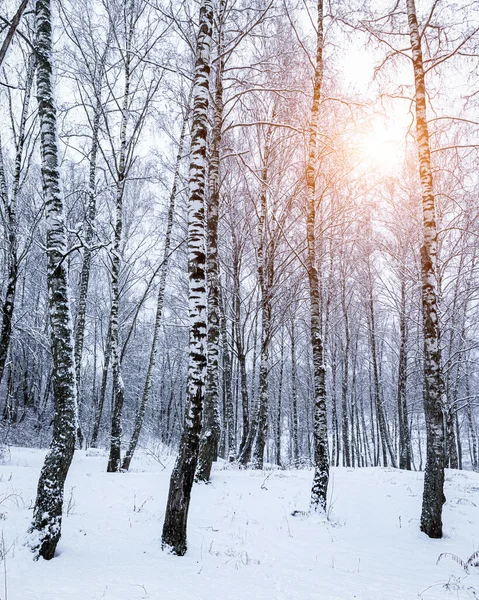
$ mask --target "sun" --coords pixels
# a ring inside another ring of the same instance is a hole
[[[375,119],[371,124],[367,131],[364,131],[357,135],[355,142],[356,152],[361,164],[366,170],[375,172],[379,175],[390,175],[398,170],[404,160],[405,144],[405,131],[404,124],[390,121],[388,122],[382,119]]]
[[[387,171],[397,166],[402,156],[402,151],[400,141],[391,132],[386,129],[377,127],[372,131],[365,135],[361,143],[361,148],[364,160],[372,167],[381,171]]]
[[[374,74],[374,69],[375,65],[372,53],[359,45],[354,45],[349,51],[342,54],[340,70],[342,76],[349,86],[356,90],[366,90],[372,79]]]

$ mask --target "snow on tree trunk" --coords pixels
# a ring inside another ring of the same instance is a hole
[[[199,28],[197,40],[196,58],[193,88],[193,114],[192,118],[189,178],[188,227],[189,319],[189,360],[186,403],[183,430],[177,459],[171,477],[162,536],[162,547],[178,555],[184,555],[187,548],[186,530],[191,491],[197,465],[201,428],[201,422],[205,388],[207,360],[206,353],[206,299],[205,212],[206,178],[207,167],[206,160],[206,145],[208,122],[209,82],[213,19],[213,0],[203,0],[200,9]]]
[[[317,9],[317,41],[313,96],[310,123],[308,157],[306,172],[307,194],[307,269],[308,273],[311,320],[311,340],[313,356],[314,402],[314,475],[311,494],[311,507],[313,511],[326,509],[327,493],[329,477],[329,464],[327,427],[326,384],[323,342],[321,336],[321,318],[318,274],[316,264],[316,237],[315,233],[316,211],[316,178],[318,166],[317,153],[320,99],[323,73],[323,0],[318,0]]]
[[[55,406],[52,441],[42,469],[38,485],[32,524],[30,530],[30,546],[36,557],[53,558],[61,532],[64,485],[74,452],[77,415],[73,335],[65,257],[67,245],[63,198],[61,194],[57,134],[57,116],[53,92],[52,33],[50,0],[37,0],[35,12],[37,71],[37,93],[39,109],[43,190],[46,212],[47,248],[47,272],[53,368],[53,394]]]
[[[138,443],[149,398],[151,389],[153,374],[157,361],[158,341],[163,308],[171,244],[171,235],[173,227],[177,192],[180,176],[180,171],[186,127],[188,116],[185,115],[181,131],[173,181],[169,201],[167,221],[163,254],[160,270],[155,318],[152,341],[146,377],[139,408],[136,414],[133,432],[130,441],[127,451],[122,464],[122,469],[128,470],[136,448]]]
[[[437,232],[429,137],[426,110],[426,98],[425,77],[420,36],[414,0],[406,0],[414,73],[415,89],[416,131],[420,176],[422,191],[423,231],[423,244],[421,250],[422,301],[424,352],[424,403],[427,439],[427,452],[420,529],[431,538],[442,538],[442,509],[445,501],[444,490],[444,446],[443,389],[441,365],[440,332],[438,318],[437,251]]]

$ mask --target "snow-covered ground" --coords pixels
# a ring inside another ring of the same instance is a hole
[[[449,556],[436,563],[440,554],[449,551],[465,561],[479,546],[479,473],[448,471],[444,514],[445,538],[432,541],[419,532],[422,474],[389,469],[333,469],[330,488],[331,510],[328,519],[315,516],[290,516],[294,510],[307,510],[312,473],[305,471],[244,471],[215,469],[211,485],[195,485],[190,512],[187,556],[180,558],[161,552],[160,539],[171,461],[166,469],[147,456],[135,461],[129,474],[106,474],[106,456],[77,452],[67,481],[63,533],[55,559],[33,562],[24,542],[30,519],[35,490],[44,452],[13,447],[5,465],[0,466],[0,543],[6,551],[6,561],[0,564],[0,600],[5,600],[4,577],[9,600],[142,600],[383,600],[479,598],[479,575],[473,567],[468,574]]]

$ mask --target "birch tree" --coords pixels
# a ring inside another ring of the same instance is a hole
[[[15,150],[15,158],[13,182],[11,193],[9,194],[6,179],[3,151],[0,139],[0,191],[4,208],[6,241],[8,241],[7,282],[5,295],[2,304],[2,324],[0,338],[0,384],[2,382],[12,334],[12,322],[14,310],[19,267],[18,228],[17,206],[21,183],[22,168],[24,161],[26,134],[26,128],[35,71],[36,58],[32,53],[28,60],[24,94]]]
[[[268,252],[268,246],[271,250],[271,243],[267,235],[267,225],[268,195],[271,142],[273,127],[269,126],[266,131],[264,149],[262,156],[262,163],[260,189],[260,196],[258,204],[257,264],[257,272],[260,300],[261,329],[260,340],[260,360],[258,390],[258,403],[254,425],[251,430],[254,434],[254,442],[252,446],[252,460],[253,468],[263,469],[264,451],[268,426],[269,388],[268,379],[270,364],[271,321],[272,317],[271,298],[274,274],[274,252]],[[275,107],[273,107],[272,121],[274,121]]]
[[[186,133],[186,127],[188,116],[188,107],[183,120],[175,166],[173,181],[169,201],[167,222],[162,260],[159,267],[160,273],[159,278],[155,317],[151,347],[147,371],[141,401],[136,414],[133,432],[122,465],[122,469],[128,470],[138,443],[151,390],[153,373],[157,361],[158,343],[161,321],[163,312],[166,281],[171,250],[171,239],[174,220],[176,199],[180,176],[180,170]]]
[[[95,223],[97,212],[97,198],[98,194],[97,185],[97,173],[100,149],[100,130],[105,100],[102,96],[105,73],[111,41],[111,25],[106,31],[106,37],[103,48],[98,49],[88,35],[93,36],[94,32],[90,14],[85,15],[81,14],[78,21],[73,23],[63,8],[63,13],[67,26],[67,33],[80,55],[88,78],[86,82],[82,82],[85,96],[84,102],[88,120],[91,124],[91,138],[88,162],[88,185],[86,193],[86,202],[87,206],[84,222],[83,252],[81,269],[79,277],[79,294],[74,335],[74,344],[76,372],[76,380],[79,411],[79,425],[77,433],[81,448],[84,440],[82,429],[82,408],[84,404],[81,383],[81,375],[87,313],[87,304],[92,264],[94,253]],[[81,75],[80,69],[76,78],[79,80]],[[91,105],[91,116],[87,113]]]
[[[60,187],[59,153],[57,137],[57,115],[53,87],[52,28],[51,5],[50,0],[37,0],[35,8],[37,75],[36,81],[41,134],[40,145],[42,164],[43,192],[46,206],[48,279],[50,326],[53,362],[53,391],[55,407],[52,442],[40,475],[30,534],[30,545],[36,559],[42,557],[47,560],[53,558],[61,533],[64,485],[74,453],[77,418],[73,333],[68,290],[67,266],[65,260],[67,250],[66,229],[64,213],[64,204]]]
[[[124,70],[124,90],[121,111],[120,134],[120,146],[115,166],[116,170],[115,218],[114,237],[111,258],[111,277],[112,299],[110,319],[111,353],[114,393],[114,403],[113,407],[110,440],[110,451],[107,468],[107,472],[116,472],[120,470],[121,462],[121,448],[122,426],[121,422],[124,398],[124,384],[121,372],[121,368],[119,344],[119,303],[120,297],[119,284],[121,257],[121,248],[123,224],[123,203],[125,183],[127,168],[127,129],[129,118],[130,88],[131,80],[132,43],[136,19],[135,0],[130,0],[127,11],[125,11],[125,47],[122,51],[122,55]]]
[[[193,86],[193,112],[192,117],[189,180],[188,225],[189,320],[189,360],[185,415],[179,451],[171,477],[162,536],[162,547],[178,555],[184,555],[187,548],[186,530],[191,491],[197,466],[205,388],[207,359],[206,354],[206,290],[205,205],[207,165],[206,158],[206,144],[208,125],[209,83],[213,20],[213,5],[211,0],[203,0],[200,7],[199,26],[197,37],[196,56]]]
[[[147,85],[143,95],[140,94],[140,86],[143,82],[146,65],[136,58],[137,50],[134,46],[134,38],[140,29],[145,3],[138,0],[130,0],[119,22],[113,28],[113,36],[118,44],[123,72],[123,94],[118,102],[120,115],[119,126],[119,147],[115,149],[114,140],[110,133],[109,140],[113,157],[109,169],[115,184],[115,217],[114,232],[111,253],[111,290],[112,294],[110,318],[110,347],[114,400],[111,419],[110,442],[110,449],[107,472],[118,472],[121,467],[122,415],[125,396],[125,387],[122,374],[122,361],[130,338],[128,334],[122,349],[120,345],[120,282],[124,236],[124,197],[129,173],[135,159],[135,151],[147,114],[153,96],[158,88],[161,78],[159,74]],[[109,8],[109,18],[112,22],[117,18],[114,2]],[[144,33],[158,39],[155,25],[152,32],[147,26]],[[107,113],[103,111],[105,125],[109,129]],[[140,96],[141,100],[136,106],[132,103]],[[136,72],[136,82],[132,79]]]
[[[17,28],[20,22],[22,16],[28,4],[28,0],[22,0],[15,14],[12,19],[6,35],[0,48],[0,67],[4,60],[8,50],[11,44]]]
[[[311,341],[313,356],[314,384],[314,475],[311,496],[311,510],[326,510],[327,493],[329,477],[329,462],[327,432],[326,391],[326,375],[323,342],[321,335],[321,321],[318,274],[316,260],[316,180],[318,165],[317,161],[321,89],[323,78],[323,47],[324,43],[323,22],[323,0],[318,0],[317,7],[317,30],[313,98],[310,121],[308,155],[306,170],[307,196],[307,267],[309,287],[311,322]]]
[[[441,354],[438,312],[437,281],[437,240],[436,211],[426,106],[426,90],[421,41],[414,0],[406,0],[406,4],[414,72],[415,96],[416,138],[422,194],[423,230],[423,239],[421,252],[422,300],[423,334],[424,348],[424,403],[427,439],[427,452],[421,518],[421,530],[432,538],[442,538],[442,507],[445,501],[444,490],[444,451],[443,386],[441,370]]]
[[[213,100],[213,123],[211,131],[211,149],[209,159],[209,189],[207,205],[206,231],[207,303],[207,370],[203,424],[196,478],[200,481],[209,481],[213,462],[217,457],[220,438],[219,403],[220,312],[219,268],[218,255],[218,224],[220,201],[220,152],[223,124],[223,75],[225,62],[223,56],[225,0],[220,0],[216,20],[217,24],[216,31],[217,42],[216,46],[217,60],[215,76],[215,86]]]

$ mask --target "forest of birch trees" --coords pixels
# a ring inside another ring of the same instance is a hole
[[[214,461],[236,468],[312,468],[311,511],[326,511],[330,467],[391,467],[425,472],[420,530],[431,537],[442,537],[444,468],[479,470],[479,199],[479,2],[473,0],[132,0],[2,0],[0,12],[0,444],[50,448],[40,477],[30,533],[34,555],[52,559],[61,532],[63,489],[75,449],[106,449],[105,472],[128,472],[138,452],[175,454],[162,537],[164,547],[184,555],[190,491],[195,482],[209,482]]]

